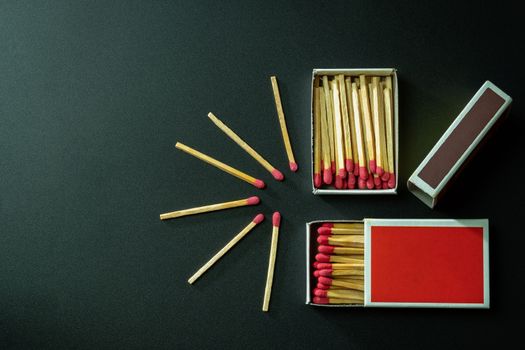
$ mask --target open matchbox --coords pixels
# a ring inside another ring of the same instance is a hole
[[[307,259],[306,296],[306,305],[337,307],[424,307],[449,308],[489,308],[489,248],[488,237],[489,231],[487,219],[467,219],[463,220],[443,219],[366,219],[345,221],[331,220],[313,221],[306,224]],[[364,223],[364,302],[348,304],[317,304],[313,302],[312,292],[316,284],[312,265],[315,260],[317,229],[324,223]]]
[[[407,184],[409,190],[429,207],[433,208],[449,186],[474,154],[488,134],[507,113],[512,100],[509,96],[489,81],[486,81],[464,108],[461,112],[410,177]]]
[[[334,194],[342,195],[359,194],[397,194],[397,189],[399,176],[398,173],[398,86],[396,69],[392,68],[372,68],[350,69],[318,69],[313,69],[312,77],[311,100],[311,169],[312,189],[313,195]],[[395,187],[386,189],[354,189],[316,188],[313,182],[314,164],[314,104],[314,89],[315,81],[318,77],[325,76],[334,76],[343,74],[347,77],[357,78],[361,75],[383,77],[392,76],[393,115],[394,139],[394,166],[396,177]]]

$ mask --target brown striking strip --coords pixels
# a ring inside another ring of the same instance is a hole
[[[420,172],[418,176],[429,185],[433,188],[436,188],[479,134],[486,126],[503,104],[505,100],[491,89],[487,88],[448,137],[431,158]]]

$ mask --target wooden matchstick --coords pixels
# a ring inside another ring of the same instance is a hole
[[[323,162],[323,182],[326,184],[332,184],[332,178],[331,165],[332,161],[330,141],[329,132],[329,128],[327,112],[326,101],[324,94],[324,91],[320,91],[320,96],[321,130],[321,143]]]
[[[376,174],[381,177],[384,176],[385,168],[388,168],[385,133],[385,126],[383,102],[383,94],[380,85],[380,77],[373,77],[371,86],[372,88],[372,94],[373,116],[374,123],[376,160],[377,163],[376,168]]]
[[[328,132],[331,160],[331,169],[333,173],[335,169],[336,156],[335,151],[335,141],[333,119],[334,121],[333,113],[333,109],[329,82],[327,76],[322,76],[323,86],[323,90],[325,99],[326,113],[327,120]]]
[[[319,263],[316,265],[316,269],[321,270],[327,269],[338,270],[342,270],[354,268],[356,265],[363,266],[364,266],[364,264],[363,260],[359,260],[355,259],[356,262],[350,263]]]
[[[209,156],[194,149],[179,142],[178,141],[175,147],[205,162],[220,169],[227,173],[240,179],[251,184],[260,189],[263,189],[265,186],[264,182],[249,175],[226,164],[219,161]]]
[[[332,101],[333,105],[334,117],[334,130],[336,155],[337,159],[336,164],[336,182],[338,178],[342,181],[342,179],[346,177],[345,160],[345,153],[343,141],[343,130],[342,123],[341,106],[340,93],[338,81],[335,79],[331,81]]]
[[[347,97],[347,92],[345,82],[344,75],[339,75],[337,78],[340,90],[341,110],[342,116],[343,138],[344,147],[345,153],[345,168],[348,173],[353,173],[354,166],[354,162],[352,144],[352,139],[353,137],[351,133],[350,122],[350,115],[348,102]]]
[[[321,165],[321,149],[322,151],[321,142],[321,116],[320,93],[320,87],[316,86],[314,90],[314,140],[314,167],[313,182],[315,188],[320,188],[322,184]],[[318,85],[318,79],[317,82]]]
[[[323,235],[362,235],[365,233],[364,232],[363,228],[355,228],[333,227],[319,227],[317,230],[318,234]]]
[[[330,255],[319,253],[315,255],[315,259],[319,262],[326,263],[353,263],[357,260],[356,256]]]
[[[275,264],[277,248],[278,241],[279,229],[281,217],[279,212],[275,212],[273,215],[272,220],[273,227],[272,232],[271,248],[270,249],[269,263],[267,277],[263,302],[262,311],[267,312],[269,309],[269,305],[271,294]]]
[[[314,297],[312,301],[316,304],[331,304],[335,305],[340,304],[361,304],[364,302],[363,301],[359,299],[349,298],[343,298],[345,299],[339,298],[330,298]]]
[[[289,136],[288,133],[282,104],[278,85],[277,80],[275,76],[271,76],[271,80],[274,98],[281,130],[286,152],[289,162],[290,169],[294,172],[296,172],[298,168],[297,164],[294,157]]]
[[[363,74],[359,77],[360,81],[360,100],[361,104],[362,116],[364,123],[364,130],[366,145],[367,155],[369,159],[369,163],[368,164],[371,172],[374,173],[376,172],[375,152],[374,148],[375,142],[372,122],[370,108],[368,93],[368,86],[366,82],[366,78]]]
[[[353,222],[347,223],[349,222],[342,222],[326,223],[326,222],[321,225],[322,227],[339,228],[347,228],[352,229],[352,228],[364,230],[364,224],[360,222]]]
[[[360,283],[354,283],[331,278],[327,277],[319,277],[317,280],[323,284],[343,287],[351,289],[355,289],[357,290],[364,291],[364,284]]]
[[[249,198],[226,202],[198,207],[187,209],[181,210],[160,214],[160,219],[163,220],[171,219],[190,215],[221,210],[238,207],[251,205],[255,205],[259,204],[260,200],[258,196],[249,197]]]
[[[210,268],[225,254],[258,224],[264,220],[264,214],[259,214],[242,230],[228,243],[218,252],[206,263],[192,276],[189,278],[188,283],[192,284]]]
[[[258,162],[268,171],[269,171],[276,180],[281,181],[285,178],[279,170],[274,167],[256,151],[248,144],[243,140],[232,130],[219,119],[210,111],[208,114],[209,119],[222,131],[236,143],[251,156]]]
[[[331,269],[316,270],[314,273],[314,277],[315,276],[315,272],[318,272],[318,276],[328,277],[337,276],[347,276],[360,275],[364,275],[364,269],[362,263],[360,268],[355,267],[351,269],[339,269],[335,270]]]
[[[364,249],[362,248],[348,247],[339,247],[327,245],[319,245],[318,248],[318,252],[326,254],[350,255],[360,254],[364,254]]]
[[[356,83],[352,83],[352,99],[354,120],[356,136],[358,154],[359,172],[359,176],[361,180],[365,181],[368,177],[368,171],[366,161],[365,149],[364,136],[364,132],[361,120],[361,113],[359,91]]]
[[[316,288],[314,291],[314,295],[318,297],[330,298],[334,298],[347,299],[347,298],[360,300],[362,302],[364,299],[364,295],[362,291],[346,289],[336,290],[333,289],[327,290]]]
[[[358,235],[333,236],[332,236],[318,235],[317,241],[319,244],[339,246],[362,248],[364,247],[364,236]]]
[[[354,169],[353,174],[358,177],[359,174],[359,165],[357,145],[357,139],[354,118],[355,118],[354,113],[353,106],[352,91],[352,87],[351,78],[346,78],[345,81],[346,94],[347,98],[347,103],[349,115],[349,120],[351,139],[353,160],[354,162]]]
[[[385,118],[386,126],[386,136],[387,144],[389,176],[388,183],[388,188],[395,188],[396,181],[395,178],[394,145],[394,129],[393,122],[392,99],[392,91],[389,87],[385,87],[383,91],[384,93]],[[386,85],[388,86],[388,82]]]

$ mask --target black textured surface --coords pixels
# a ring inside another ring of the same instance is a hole
[[[0,5],[0,348],[324,348],[372,349],[377,348],[483,348],[521,339],[519,318],[523,311],[523,230],[519,220],[523,212],[523,94],[521,12],[505,1],[467,6],[444,2],[348,1],[173,2],[123,1],[71,2],[4,1]],[[491,310],[369,309],[322,309],[305,306],[305,221],[317,219],[347,219],[366,217],[405,218],[490,218]],[[310,80],[312,68],[356,68],[361,67],[397,67],[400,96],[400,188],[398,196],[314,197],[310,189]],[[488,78],[514,98],[512,113],[464,173],[439,208],[433,212],[406,190],[406,179],[478,88]],[[185,281],[260,210],[268,216],[275,210],[282,211],[283,219],[270,313],[261,312],[271,230],[268,219],[191,287]],[[263,179],[269,187],[262,191],[235,179],[173,148],[178,140]],[[163,212],[256,195],[262,197],[262,205],[161,222],[157,216]],[[211,110],[284,173],[287,179],[279,184],[206,118]],[[289,172],[276,116],[269,77],[278,75],[291,140],[300,169],[296,175]]]

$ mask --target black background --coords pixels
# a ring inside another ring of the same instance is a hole
[[[169,2],[153,1],[3,1],[0,9],[0,348],[324,348],[485,348],[519,339],[522,328],[524,278],[523,185],[523,41],[520,10],[504,1],[460,5],[441,1],[309,1]],[[490,218],[491,310],[408,309],[330,309],[305,306],[305,222],[317,219],[349,219],[367,217],[398,218]],[[358,68],[363,67],[396,67],[399,75],[400,132],[400,187],[398,196],[312,196],[310,175],[310,93],[312,68]],[[462,108],[485,80],[490,80],[514,98],[512,112],[456,184],[440,207],[431,211],[406,190],[405,181]],[[261,312],[272,224],[267,219],[192,287],[185,281],[258,212],[270,213],[281,210],[283,218],[270,312]],[[269,187],[261,191],[173,148],[178,140],[265,180]],[[283,184],[276,181],[206,118],[211,110],[287,176]],[[259,194],[262,205],[160,222],[159,213],[246,197]],[[278,75],[288,127],[299,168],[298,174],[289,173],[268,77]]]

